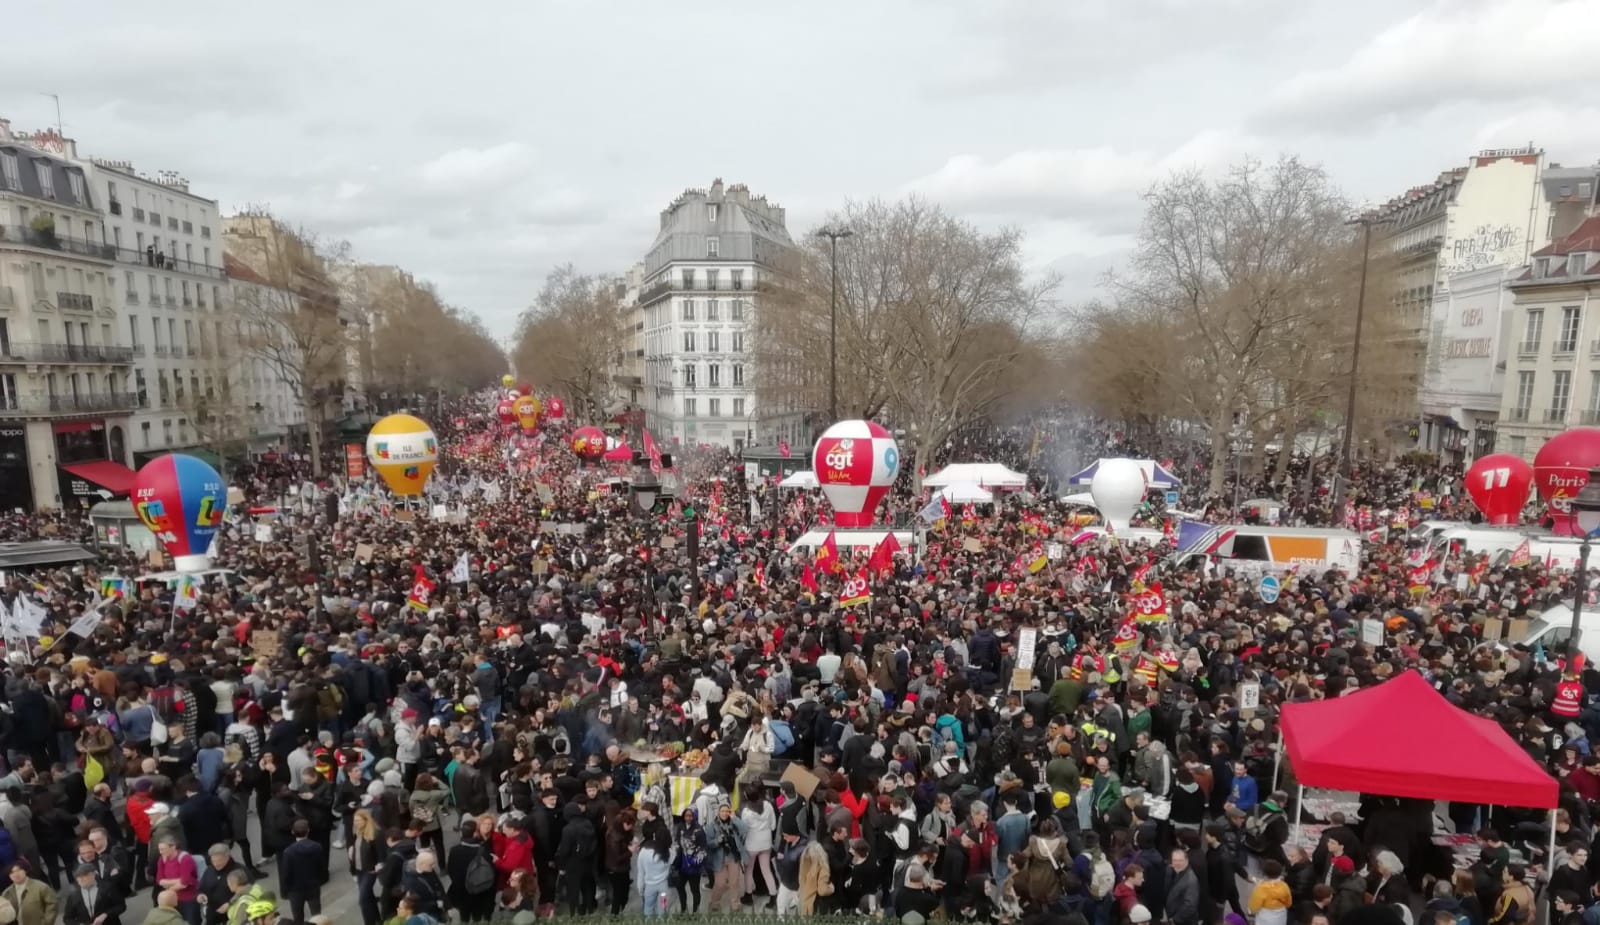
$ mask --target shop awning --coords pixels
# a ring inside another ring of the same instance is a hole
[[[94,461],[61,466],[61,468],[71,474],[101,487],[117,495],[126,495],[130,493],[134,485],[136,473],[125,465],[111,461]]]

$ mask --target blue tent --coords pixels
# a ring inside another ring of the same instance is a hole
[[[1139,465],[1145,476],[1149,487],[1161,490],[1173,489],[1181,486],[1182,482],[1168,470],[1153,460],[1142,459],[1133,461]],[[1086,485],[1091,482],[1100,464],[1100,459],[1086,468],[1071,476],[1068,481],[1075,485]]]

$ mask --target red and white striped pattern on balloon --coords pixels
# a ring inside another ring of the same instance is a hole
[[[812,463],[819,485],[833,507],[835,525],[842,527],[863,527],[872,525],[875,510],[887,494],[898,472],[899,452],[895,439],[884,427],[870,421],[850,420],[833,424],[818,440],[813,451]]]

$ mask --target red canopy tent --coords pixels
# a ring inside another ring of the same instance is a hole
[[[1384,683],[1338,699],[1285,705],[1282,712],[1282,731],[1290,762],[1300,785],[1393,796],[1551,809],[1557,806],[1558,783],[1493,721],[1470,714],[1449,703],[1416,671],[1407,671]]]

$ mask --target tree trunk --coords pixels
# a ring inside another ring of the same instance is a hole
[[[1280,452],[1273,473],[1273,483],[1283,483],[1287,475],[1289,461],[1293,456],[1300,426],[1300,418],[1296,415],[1291,415],[1283,428]]]
[[[1223,409],[1215,414],[1211,423],[1210,444],[1210,467],[1208,487],[1209,494],[1214,497],[1221,497],[1225,482],[1227,455],[1229,451],[1229,432],[1230,414]]]
[[[317,403],[311,402],[306,405],[306,417],[311,458],[313,479],[320,479],[323,473],[322,468],[321,448],[322,438],[322,415]]]

